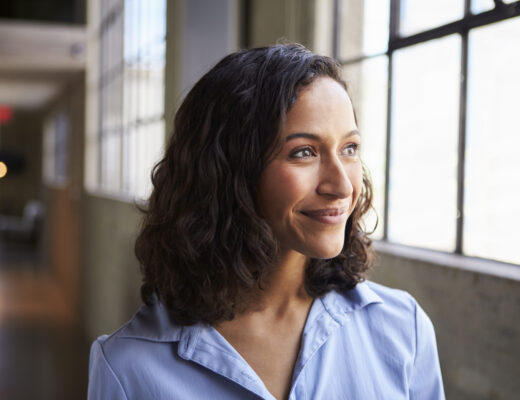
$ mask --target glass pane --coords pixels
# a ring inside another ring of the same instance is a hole
[[[386,52],[388,40],[389,22],[389,14],[390,0],[341,0],[340,6],[339,37],[339,58],[345,60],[362,56],[363,55],[372,55]]]
[[[374,204],[375,212],[370,212],[365,221],[366,229],[371,232],[378,218],[378,226],[372,237],[378,239],[382,238],[383,231],[384,205],[386,142],[387,107],[388,69],[388,60],[386,56],[380,56],[344,67],[344,74],[355,110],[362,139],[361,154],[363,162],[371,175],[374,193]]]
[[[392,126],[388,230],[389,240],[409,245],[453,252],[455,246],[456,226],[457,153],[458,145],[460,63],[460,36],[451,35],[447,37],[396,51],[393,65]]]
[[[136,12],[136,7],[135,0],[125,0],[124,7],[124,55],[125,61],[128,63],[134,62],[137,56],[136,51],[139,33],[135,21],[137,13]]]
[[[473,14],[477,14],[483,12],[488,11],[493,9],[495,5],[493,0],[472,0],[471,5],[471,11]]]
[[[144,199],[150,195],[152,188],[151,180],[150,178],[153,167],[160,159],[162,155],[162,150],[164,146],[164,120],[160,120],[150,124],[144,129],[141,132],[146,148],[146,152],[143,154],[142,163],[138,172],[139,176],[139,186],[137,195]]]
[[[166,0],[153,0],[153,9],[151,18],[152,20],[152,32],[151,37],[153,42],[157,43],[165,40],[166,36]]]
[[[152,189],[151,184],[150,175],[153,167],[160,159],[164,143],[164,124],[163,119],[159,121],[145,125],[140,126],[137,131],[136,141],[138,150],[137,155],[136,187],[135,193],[136,197],[143,199],[148,197]]]
[[[520,89],[520,53],[517,48],[520,41],[520,18],[516,18],[470,31],[468,98],[468,115],[465,188],[464,252],[469,255],[490,258],[502,261],[520,264],[520,252],[518,230],[520,226],[520,215],[518,208],[520,201],[520,159],[517,152],[520,147],[520,126],[518,100]]]
[[[68,177],[69,139],[69,119],[68,114],[63,111],[56,115],[55,130],[55,149],[54,153],[55,159],[55,172],[54,176],[56,184],[61,185],[66,184]]]
[[[400,11],[400,32],[402,36],[407,36],[455,21],[464,17],[464,0],[402,0]]]
[[[137,128],[134,126],[130,126],[127,130],[124,139],[124,158],[123,162],[124,166],[124,176],[123,174],[124,182],[124,188],[127,193],[136,193],[136,179],[138,166],[136,160],[138,150],[137,149]]]
[[[162,118],[163,114],[164,104],[164,74],[163,69],[150,69],[149,91],[150,103],[149,101],[150,114],[150,118]]]
[[[120,173],[121,161],[120,155],[121,155],[120,139],[121,139],[119,132],[116,130],[105,134],[102,136],[101,147],[101,186],[110,192],[117,193],[120,188],[120,181],[121,177]]]

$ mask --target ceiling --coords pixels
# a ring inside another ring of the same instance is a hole
[[[15,22],[0,19],[0,104],[8,105],[14,109],[33,110],[41,109],[58,94],[65,84],[84,70],[85,66],[85,30],[84,26],[45,23]]]

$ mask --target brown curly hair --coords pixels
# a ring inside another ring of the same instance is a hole
[[[140,263],[143,280],[141,295],[145,304],[152,304],[156,299],[163,303],[176,323],[187,325],[199,322],[212,323],[232,319],[239,308],[239,296],[260,287],[268,271],[273,268],[277,252],[277,244],[268,225],[259,214],[257,204],[257,184],[259,176],[276,147],[279,133],[287,112],[295,102],[299,90],[320,76],[329,76],[346,88],[338,65],[332,58],[316,55],[298,44],[284,44],[235,52],[225,57],[195,84],[184,100],[175,117],[174,129],[164,157],[152,171],[153,192],[145,209],[141,229],[135,244],[135,253]],[[372,194],[370,181],[364,171],[363,188],[356,206],[347,223],[343,250],[337,257],[325,260],[312,259],[306,270],[305,286],[309,296],[318,297],[332,290],[348,290],[364,279],[364,274],[372,262],[371,241],[363,230],[359,220],[371,208]]]

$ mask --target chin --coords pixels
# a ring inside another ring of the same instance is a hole
[[[307,249],[306,255],[307,255],[313,258],[320,259],[330,259],[335,257],[339,255],[343,248],[344,242],[343,241],[336,243],[327,243],[320,246],[316,246],[317,242],[312,248]]]

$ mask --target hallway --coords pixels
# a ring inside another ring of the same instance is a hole
[[[0,253],[0,400],[42,400],[79,399],[86,398],[88,359],[88,345],[74,326],[71,313],[59,289],[48,272],[34,259],[25,254],[12,255],[12,250],[7,258],[5,248]]]
[[[4,162],[4,172],[0,179],[0,260],[0,400],[65,400],[86,398],[88,367],[88,342],[80,326],[82,319],[79,224],[81,214],[82,162],[83,114],[85,55],[85,0],[53,0],[40,7],[34,2],[8,2],[0,8],[0,111],[0,161]],[[41,215],[28,205],[41,204]],[[37,250],[30,249],[35,240],[38,244]]]

